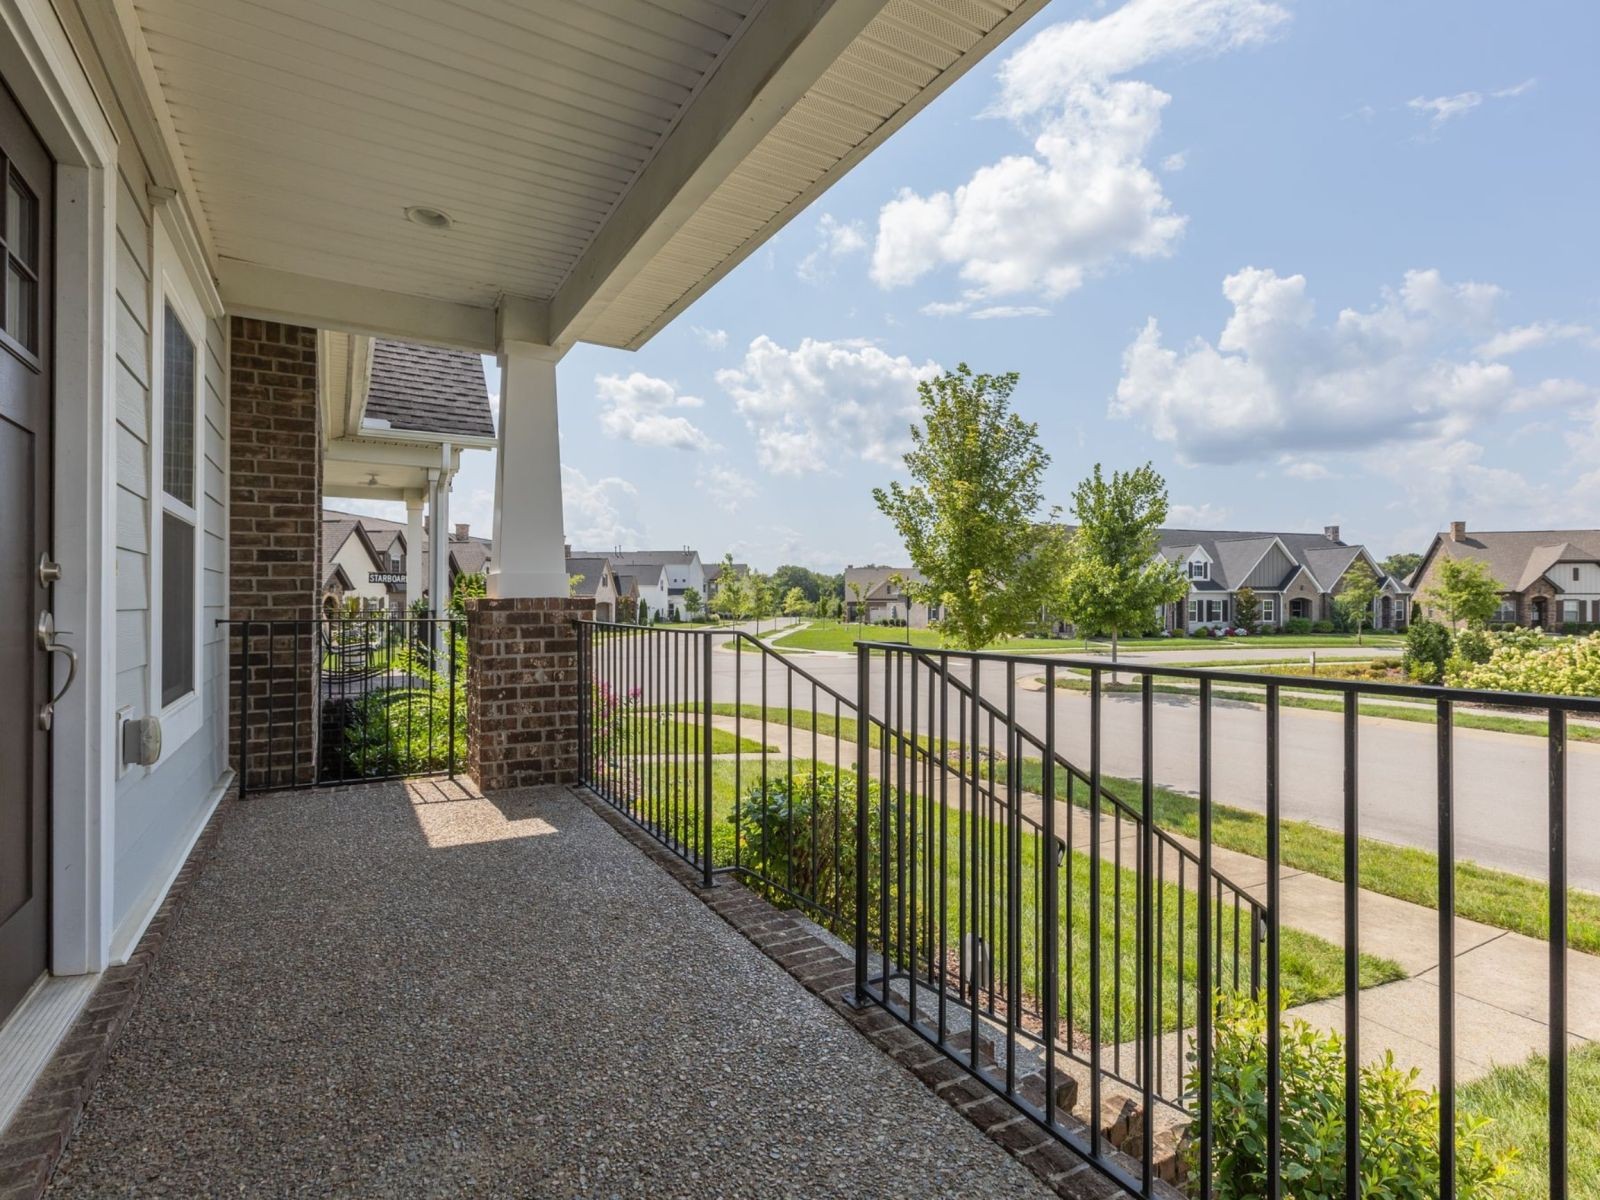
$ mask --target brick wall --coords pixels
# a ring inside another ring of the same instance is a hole
[[[506,598],[467,601],[468,674],[467,697],[468,772],[483,791],[577,781],[579,720],[577,638],[572,621],[593,615],[593,598]]]
[[[230,616],[233,620],[310,622],[316,618],[321,568],[321,456],[319,451],[315,329],[235,317],[230,326]],[[250,630],[249,738],[243,768],[251,788],[315,781],[317,741],[316,700],[318,661],[312,627],[268,629],[263,625]],[[230,758],[237,760],[242,639],[236,632],[231,643]]]

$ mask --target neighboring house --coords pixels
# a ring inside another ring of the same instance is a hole
[[[595,620],[605,622],[615,621],[617,612],[618,593],[614,571],[606,558],[594,556],[569,556],[566,560],[566,567],[571,583],[571,595],[578,597],[592,597],[595,602]]]
[[[1465,521],[1453,521],[1447,532],[1436,534],[1411,582],[1423,613],[1431,618],[1443,620],[1443,614],[1426,595],[1438,583],[1441,564],[1450,558],[1481,561],[1501,587],[1501,604],[1492,621],[1558,631],[1573,626],[1600,625],[1600,530],[1487,531],[1469,532]]]
[[[1188,597],[1163,611],[1160,624],[1166,630],[1226,627],[1237,620],[1237,592],[1248,586],[1257,597],[1259,625],[1280,626],[1289,619],[1333,620],[1335,612],[1334,601],[1353,562],[1364,561],[1380,581],[1381,591],[1372,608],[1372,627],[1387,629],[1402,627],[1407,622],[1411,591],[1405,584],[1386,575],[1366,547],[1341,541],[1339,526],[1327,526],[1321,534],[1165,529],[1160,531],[1160,555],[1177,566],[1189,583]]]
[[[624,552],[578,551],[578,557],[605,558],[614,570],[631,574],[636,578],[640,597],[648,606],[651,614],[661,614],[667,619],[680,619],[684,616],[683,597],[687,589],[694,588],[704,600],[707,594],[707,584],[705,570],[697,551],[686,547],[676,551],[634,551]]]
[[[721,580],[723,568],[721,559],[704,565],[703,574],[705,586],[704,598],[708,604]],[[748,577],[750,573],[750,565],[743,563],[733,563],[732,568],[733,575],[738,578]]]
[[[406,524],[388,519],[327,509],[323,511],[323,552],[326,563],[342,565],[352,585],[345,593],[361,596],[365,608],[386,608],[395,614],[405,612],[409,567]],[[448,594],[460,574],[485,574],[493,556],[490,539],[472,536],[469,523],[456,523],[447,541],[448,553],[445,564]],[[424,521],[417,565],[419,579],[426,581],[420,597],[432,600],[431,523]]]
[[[382,528],[367,525],[371,519],[324,511],[322,545],[325,574],[322,608],[324,612],[336,613],[350,597],[356,598],[364,611],[403,612],[405,600],[405,542],[403,532],[397,528]]]
[[[924,604],[912,602],[896,579],[909,583],[921,583],[925,578],[913,568],[871,564],[861,567],[847,566],[844,573],[844,597],[846,620],[873,623],[906,623],[915,628],[925,628],[940,615]]]

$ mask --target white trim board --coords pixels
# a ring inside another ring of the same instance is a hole
[[[0,1133],[9,1124],[99,983],[99,975],[80,975],[64,977],[43,977],[29,992],[0,1029]]]

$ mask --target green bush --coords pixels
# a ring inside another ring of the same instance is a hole
[[[1469,664],[1480,664],[1488,662],[1496,645],[1496,638],[1484,630],[1477,628],[1468,628],[1457,635],[1455,641],[1455,654]]]
[[[1337,627],[1333,621],[1325,620],[1319,620],[1312,623],[1312,627],[1311,631],[1316,634],[1331,634],[1337,632]]]
[[[1284,631],[1289,634],[1296,635],[1308,635],[1312,633],[1312,622],[1309,618],[1301,617],[1290,617],[1283,625]]]
[[[1449,629],[1439,623],[1424,619],[1414,620],[1407,632],[1402,665],[1407,676],[1416,682],[1430,684],[1439,682],[1443,679],[1446,662],[1452,653],[1452,638]]]
[[[857,775],[820,768],[816,770],[771,775],[765,784],[756,779],[740,799],[739,808],[727,818],[737,826],[740,864],[771,885],[774,898],[800,898],[839,915],[837,933],[852,935],[855,907]],[[879,872],[875,869],[880,822],[879,785],[868,780],[869,921],[875,929],[878,914]]]
[[[455,636],[455,690],[453,710],[450,683],[449,650],[437,655],[426,643],[426,637],[409,645],[395,645],[388,665],[395,673],[408,677],[415,686],[376,687],[358,699],[339,701],[346,709],[340,738],[327,740],[323,749],[324,770],[341,779],[438,772],[453,762],[458,768],[465,765],[467,740],[466,721],[467,642],[463,628]]]
[[[1345,1062],[1341,1038],[1294,1019],[1282,1029],[1280,1063],[1280,1142],[1284,1194],[1298,1200],[1345,1200],[1344,1155]],[[1217,1200],[1257,1200],[1266,1194],[1267,1100],[1266,1014],[1264,1005],[1239,995],[1221,994],[1218,1000],[1212,1079],[1214,1133],[1213,1194]],[[1438,1200],[1439,1094],[1416,1084],[1420,1072],[1397,1067],[1390,1051],[1360,1069],[1360,1128],[1363,1195],[1396,1200]],[[1453,1200],[1486,1200],[1500,1195],[1514,1152],[1493,1153],[1484,1142],[1485,1119],[1458,1113],[1456,1134],[1457,1178]],[[1191,1040],[1186,1084],[1192,1100],[1198,1094],[1197,1053]],[[1198,1171],[1198,1144],[1191,1140],[1186,1149],[1191,1177]]]

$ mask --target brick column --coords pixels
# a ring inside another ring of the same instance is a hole
[[[468,772],[483,791],[491,791],[542,784],[577,782],[578,770],[579,703],[577,637],[572,621],[593,616],[593,598],[486,598],[467,601],[468,676],[467,695]]]
[[[310,622],[317,618],[321,565],[321,484],[315,329],[233,316],[230,328],[230,615],[233,620]],[[314,627],[253,627],[250,636],[250,719],[244,765],[238,763],[242,639],[236,631],[230,646],[230,758],[252,788],[314,782],[316,774],[319,657]]]

